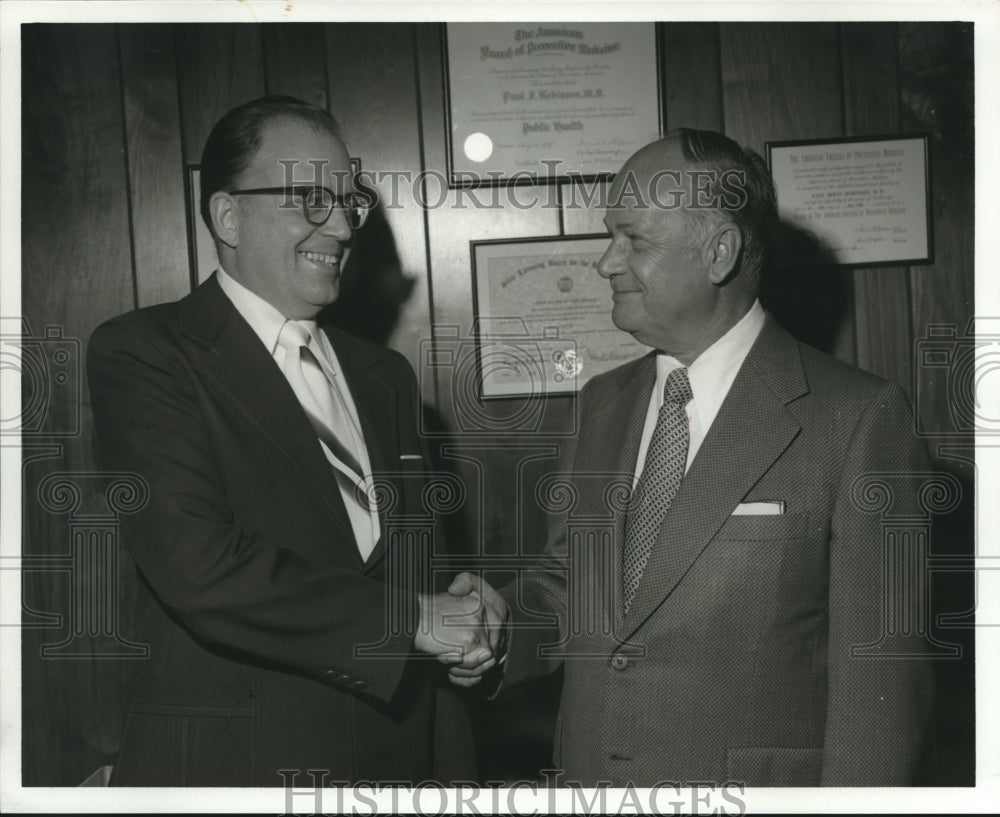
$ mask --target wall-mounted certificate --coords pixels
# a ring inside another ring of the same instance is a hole
[[[597,273],[596,265],[609,244],[608,235],[589,236],[470,242],[476,322],[475,329],[482,397],[486,398],[548,395],[575,392],[591,377],[647,353],[649,349],[612,324],[610,284]]]
[[[661,134],[656,28],[652,23],[489,23],[447,23],[446,32],[447,131],[449,184],[455,186],[562,181],[569,177],[589,179],[613,175],[631,154]]]
[[[927,136],[891,136],[882,137],[767,143],[768,162],[776,188],[780,218],[793,227],[807,233],[842,266],[869,266],[931,263],[933,257]]]

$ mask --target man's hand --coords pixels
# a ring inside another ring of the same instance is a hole
[[[487,608],[477,594],[471,594],[459,596],[443,593],[435,595],[418,595],[420,610],[420,619],[414,645],[417,650],[436,656],[440,662],[470,669],[484,667],[484,671],[496,664],[490,640]]]
[[[482,606],[484,624],[488,633],[489,643],[491,651],[489,661],[473,662],[471,657],[449,668],[449,679],[453,684],[468,687],[479,683],[485,673],[494,666],[498,657],[503,651],[503,644],[508,613],[508,607],[502,596],[487,582],[474,574],[464,572],[455,577],[447,592],[453,596],[469,599],[477,599]]]

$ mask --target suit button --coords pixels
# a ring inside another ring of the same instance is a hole
[[[611,658],[611,665],[615,670],[622,671],[628,668],[629,664],[629,660],[625,655],[617,654]]]
[[[323,675],[334,680],[337,680],[339,673],[335,670],[330,669],[323,672]]]
[[[357,689],[361,690],[362,689],[366,689],[367,685],[366,681],[362,680],[357,680],[350,684],[351,688]]]

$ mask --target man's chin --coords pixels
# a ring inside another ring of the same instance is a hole
[[[617,328],[623,331],[631,334],[638,330],[637,322],[628,313],[628,309],[619,304],[615,304],[611,314],[612,321]]]
[[[632,336],[634,340],[646,346],[657,348],[657,343],[648,337],[648,333],[644,328],[642,322],[627,314],[623,314],[616,309],[612,313],[612,321],[618,329]]]
[[[340,292],[339,285],[335,285],[330,293],[324,295],[323,297],[315,299],[313,302],[317,312],[332,305],[338,300]]]
[[[297,320],[313,320],[325,308],[331,305],[338,299],[340,290],[339,283],[321,288],[311,288],[309,292],[300,293],[300,297],[296,298],[294,303],[290,305],[291,314],[286,313],[286,317]]]
[[[309,302],[320,308],[327,306],[335,302],[339,297],[341,289],[341,275],[339,271],[331,278],[312,281],[306,294]]]

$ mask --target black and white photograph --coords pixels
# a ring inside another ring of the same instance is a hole
[[[989,811],[1000,797],[997,706],[1000,550],[993,525],[1000,444],[1000,293],[995,252],[1000,6],[961,3],[779,4],[411,4],[15,2],[0,5],[0,445],[2,480],[0,551],[0,809],[5,813],[708,814]]]

